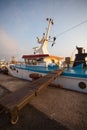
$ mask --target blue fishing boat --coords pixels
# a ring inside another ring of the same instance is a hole
[[[24,59],[25,63],[19,64],[9,64],[8,67],[9,74],[15,77],[16,77],[28,80],[35,80],[57,69],[65,68],[65,70],[61,76],[54,80],[53,84],[57,85],[55,86],[59,86],[63,88],[64,88],[81,92],[87,93],[87,63],[86,59],[87,57],[87,53],[85,53],[85,50],[81,47],[76,47],[76,48],[78,52],[75,56],[75,59],[71,68],[71,64],[70,57],[65,57],[65,59],[62,57],[50,55],[50,54],[47,49],[48,42],[51,40],[52,40],[53,43],[51,44],[53,45],[56,39],[57,38],[53,37],[53,41],[52,39],[49,35],[51,25],[53,25],[53,19],[49,18],[45,19],[48,21],[48,26],[45,34],[44,32],[43,35],[41,39],[37,37],[37,40],[40,46],[38,49],[38,47],[34,47],[34,54],[28,55],[23,55],[22,58]]]
[[[16,77],[21,78],[28,80],[32,80],[33,77],[33,80],[35,76],[36,80],[41,75],[43,76],[58,68],[59,67],[59,63],[64,59],[61,57],[50,55],[47,49],[48,43],[50,40],[50,38],[52,42],[54,43],[56,39],[54,36],[52,40],[52,37],[51,39],[49,35],[51,25],[53,25],[53,19],[49,18],[45,19],[48,21],[48,26],[46,30],[46,33],[43,33],[43,34],[42,38],[38,38],[37,36],[37,42],[38,42],[40,46],[38,47],[34,47],[33,50],[34,48],[34,53],[30,55],[23,55],[22,58],[24,59],[25,63],[23,64],[12,64],[8,65],[9,74],[11,74],[11,75]]]

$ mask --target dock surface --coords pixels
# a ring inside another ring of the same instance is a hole
[[[3,130],[7,130],[7,129],[11,130],[15,129],[18,130],[22,128],[28,130],[29,127],[31,129],[36,130],[40,130],[40,128],[43,130],[47,130],[50,128],[50,129],[51,130],[58,130],[58,128],[62,129],[79,130],[87,130],[87,94],[84,94],[76,92],[58,88],[50,87],[46,87],[43,92],[42,90],[36,97],[31,100],[30,105],[27,105],[21,112],[21,117],[19,122],[18,122],[16,126],[9,126],[9,122],[4,118],[6,115],[1,115],[2,119],[0,117],[0,129]],[[23,84],[22,82],[24,82],[24,84],[29,83],[31,84],[30,82],[26,81],[26,82],[22,80],[11,77],[6,75],[0,74],[0,84],[2,81],[2,85],[6,84],[4,82],[5,79],[10,80],[13,85],[13,82],[15,87],[14,91],[14,93],[16,89],[21,89],[19,88],[16,85],[18,81],[19,84]],[[13,91],[10,87],[8,91],[1,86],[1,91],[3,88],[3,94],[0,95],[2,97],[4,93],[7,94],[11,91]],[[6,128],[4,124],[5,124],[7,121]],[[50,127],[48,125],[49,123],[50,125]],[[40,122],[41,124],[38,123]],[[52,127],[53,126],[54,126],[54,128]],[[2,125],[1,123],[2,121]],[[34,127],[35,125],[35,129]],[[42,127],[43,125],[43,129]],[[31,128],[30,127],[31,125]],[[52,126],[51,125],[52,124]]]

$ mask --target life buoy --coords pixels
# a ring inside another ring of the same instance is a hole
[[[81,89],[85,89],[86,87],[86,83],[82,82],[78,82],[80,83],[78,84]]]

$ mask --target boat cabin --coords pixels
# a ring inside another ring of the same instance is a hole
[[[32,65],[34,65],[45,64],[45,63],[44,59],[50,55],[46,54],[37,54],[35,55],[23,55],[22,58],[24,58],[25,62],[25,64]]]
[[[30,65],[35,65],[48,66],[50,64],[51,65],[55,64],[59,66],[60,61],[63,59],[62,57],[52,56],[48,54],[36,54],[34,55],[24,55],[21,57],[25,60],[25,64]]]

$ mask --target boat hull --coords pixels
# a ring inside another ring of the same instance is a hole
[[[53,83],[56,85],[60,86],[61,88],[70,89],[68,90],[73,90],[85,93],[87,93],[87,79],[85,78],[72,77],[64,76],[61,75],[59,78],[55,79],[55,81]]]
[[[63,88],[67,89],[81,92],[86,93],[87,93],[87,78],[80,78],[76,77],[66,76],[61,75],[61,76],[54,80],[53,84],[54,84],[61,87],[62,88]],[[46,75],[46,73],[42,73],[28,70],[25,70],[17,68],[16,70],[14,69],[12,69],[8,68],[9,72],[9,74],[15,77],[23,79],[32,81],[32,77],[31,79],[30,74],[34,74],[35,73],[43,75],[42,76]]]
[[[13,69],[8,68],[9,74],[13,76],[14,77],[15,77],[27,80],[32,81],[32,77],[31,79],[30,74],[37,73],[42,75],[43,76],[47,74],[44,73],[36,72],[28,70],[18,69],[18,68],[15,70],[11,70]]]

